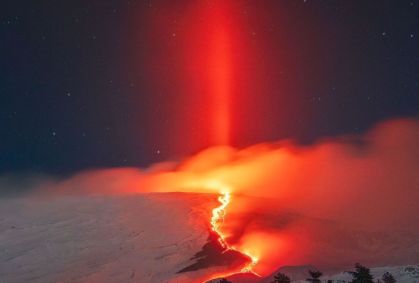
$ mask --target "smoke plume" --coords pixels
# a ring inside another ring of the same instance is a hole
[[[347,267],[358,261],[368,264],[399,264],[419,262],[419,227],[416,222],[419,211],[419,121],[412,119],[386,121],[362,136],[345,136],[321,140],[310,146],[295,145],[290,141],[261,144],[242,149],[223,147],[210,148],[182,161],[157,164],[145,170],[130,168],[108,169],[85,171],[64,180],[49,179],[43,182],[38,179],[29,185],[33,194],[131,194],[153,192],[189,192],[220,193],[220,188],[227,188],[233,196],[222,228],[230,244],[260,258],[254,270],[263,275],[268,275],[280,266],[310,264],[326,269]],[[3,192],[11,186],[10,178],[3,177],[0,181],[0,188]]]

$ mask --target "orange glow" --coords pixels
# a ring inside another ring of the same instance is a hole
[[[51,192],[61,191],[74,193],[75,188],[89,192],[123,194],[132,194],[150,192],[177,192],[210,193],[218,196],[219,204],[214,208],[213,202],[205,207],[208,212],[203,219],[219,237],[220,244],[227,250],[235,250],[249,257],[249,263],[244,267],[201,271],[202,278],[213,278],[251,271],[265,277],[284,265],[300,265],[310,263],[320,267],[352,265],[358,258],[368,258],[378,264],[384,264],[382,254],[375,255],[368,249],[353,249],[352,231],[364,231],[374,233],[379,230],[390,234],[399,229],[418,229],[415,225],[419,211],[417,204],[418,194],[415,184],[419,184],[418,165],[418,154],[419,125],[418,121],[402,120],[387,122],[362,137],[357,137],[357,144],[348,143],[348,139],[340,138],[320,142],[310,146],[297,146],[284,141],[274,144],[261,144],[243,149],[224,147],[210,148],[180,162],[158,164],[144,171],[133,168],[114,169],[85,172],[51,186]],[[404,254],[397,254],[402,259]]]

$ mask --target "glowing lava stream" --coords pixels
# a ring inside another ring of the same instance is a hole
[[[249,253],[241,251],[229,245],[226,240],[226,237],[221,230],[221,225],[224,221],[225,216],[227,207],[231,201],[231,195],[229,191],[225,190],[225,191],[220,192],[220,196],[218,198],[220,205],[212,210],[211,227],[212,231],[218,235],[218,240],[220,244],[224,249],[223,253],[227,251],[232,250],[245,255],[251,259],[251,262],[244,267],[238,272],[228,273],[223,276],[228,276],[233,275],[239,273],[252,273],[259,277],[260,275],[251,270],[258,262],[258,257],[253,256]]]
[[[221,224],[224,222],[224,217],[226,213],[226,209],[231,200],[231,196],[229,192],[224,192],[218,197],[218,201],[219,201],[221,205],[217,207],[212,210],[211,227],[212,231],[216,233],[218,236],[218,240],[221,245],[224,249],[228,249],[228,246],[225,240],[225,236],[222,233],[220,229]]]

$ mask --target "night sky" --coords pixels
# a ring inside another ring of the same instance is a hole
[[[61,1],[17,1],[2,1],[0,18],[0,174],[11,172],[38,172],[65,174],[88,168],[119,166],[146,166],[154,162],[180,158],[211,145],[208,128],[207,90],[199,79],[200,70],[199,57],[205,46],[205,24],[213,19],[191,13],[190,7],[197,1],[123,1],[119,0]],[[318,0],[260,1],[235,1],[234,8],[229,10],[234,26],[232,99],[231,144],[240,148],[260,142],[291,138],[301,143],[310,143],[322,137],[363,132],[379,121],[400,117],[417,117],[419,110],[419,1],[324,1]],[[216,1],[202,1],[202,7],[210,9],[220,4]]]

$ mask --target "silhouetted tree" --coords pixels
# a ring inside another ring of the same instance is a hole
[[[277,273],[274,277],[274,281],[270,282],[273,283],[289,283],[291,282],[289,277],[284,274],[279,272],[280,273]]]
[[[382,281],[385,283],[396,283],[396,281],[392,274],[388,272],[387,272],[385,273],[384,273],[382,277]]]
[[[352,283],[373,283],[373,277],[370,273],[370,269],[358,263],[356,263],[355,266],[356,271],[348,271],[352,276],[353,278],[351,282]]]
[[[217,282],[222,283],[233,283],[224,278],[221,279]]]
[[[314,283],[321,283],[321,280],[319,279],[322,275],[322,272],[314,270],[315,271],[311,270],[310,270],[308,271],[311,278],[306,279],[306,281]]]

